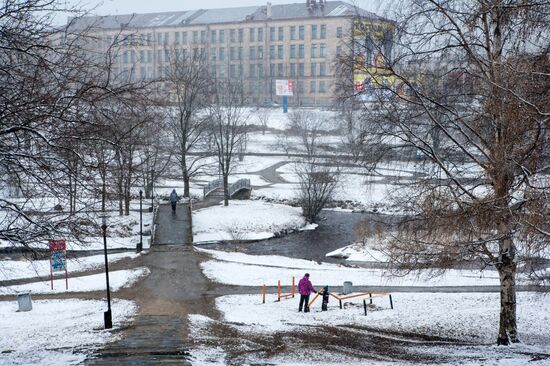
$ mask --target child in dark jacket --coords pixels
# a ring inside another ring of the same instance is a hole
[[[328,290],[328,286],[325,286],[322,291],[322,311],[327,311],[328,304],[329,300],[329,296],[330,294]]]

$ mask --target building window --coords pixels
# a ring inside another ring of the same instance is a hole
[[[255,73],[256,75],[256,65],[254,64],[250,64],[249,67],[249,76],[250,78],[254,78],[256,77]]]
[[[235,29],[231,29],[230,32],[230,42],[236,42],[236,31]]]
[[[325,93],[326,91],[326,85],[325,81],[320,81],[319,84],[319,92],[321,93]]]
[[[297,84],[297,90],[299,94],[303,94],[304,92],[304,83],[302,81],[298,81]]]
[[[278,41],[283,41],[284,39],[284,27],[278,27]]]
[[[276,41],[276,28],[274,27],[270,27],[270,41]]]
[[[180,34],[179,32],[175,32],[175,44],[180,44]]]
[[[239,77],[242,77],[243,75],[243,66],[244,65],[240,64],[238,66],[238,73]]]
[[[211,59],[212,61],[216,61],[216,48],[211,48]]]
[[[183,49],[182,52],[182,56],[183,60],[187,60],[189,56],[188,49]]]
[[[341,27],[337,27],[336,34],[337,38],[342,38],[343,30],[343,28]]]
[[[317,25],[312,25],[311,28],[311,39],[317,39]]]
[[[220,61],[224,61],[225,59],[225,49],[224,47],[220,47],[219,50],[219,59]]]
[[[300,40],[304,40],[305,38],[305,26],[301,25],[303,26],[299,26],[299,38]]]
[[[316,93],[316,87],[317,81],[313,80],[310,83],[310,93]]]
[[[129,62],[128,51],[124,51],[123,54],[123,63],[126,64]]]
[[[336,49],[336,56],[341,56],[342,54],[342,46],[337,46]]]
[[[263,46],[258,46],[257,55],[258,59],[263,59]]]
[[[161,50],[157,50],[157,63],[163,62],[162,61],[162,52]],[[124,54],[124,58],[126,61],[123,63],[127,63],[127,52],[125,50]]]
[[[162,44],[163,34],[161,33],[157,33],[157,44],[160,45]],[[126,46],[127,44],[126,38],[124,40],[124,44],[122,44]]]
[[[236,48],[234,47],[230,47],[230,60],[236,60]]]
[[[290,75],[291,77],[295,77],[296,75],[296,63],[290,63]]]
[[[198,31],[193,31],[193,42],[194,44],[198,43]]]
[[[250,28],[249,31],[249,41],[251,42],[255,42],[255,33],[256,29],[254,28]]]
[[[214,44],[216,43],[217,39],[217,32],[216,30],[212,30],[211,33],[211,43]]]
[[[139,59],[140,63],[145,63],[146,61],[145,54],[145,50],[140,50],[140,57]]]
[[[264,71],[263,64],[259,64],[257,65],[258,71],[258,76],[259,78],[263,78],[264,76]]]
[[[164,51],[164,60],[165,62],[169,62],[170,60],[170,50],[166,49]]]
[[[153,61],[153,54],[152,50],[148,50],[147,53],[147,61],[148,63],[152,63]]]
[[[269,58],[271,59],[275,59],[275,46],[273,45],[271,45],[269,49]]]
[[[296,40],[296,26],[291,26],[290,29],[290,40]]]
[[[207,42],[207,35],[206,31],[201,31],[201,42],[202,44],[206,44]]]
[[[185,46],[188,42],[188,33],[186,32],[182,32],[182,42]]]
[[[283,77],[284,75],[284,65],[282,63],[278,63],[280,64],[277,64],[277,73],[279,77]]]
[[[301,76],[305,76],[305,70],[304,63],[298,63],[298,75]]]
[[[320,45],[320,57],[326,57],[326,44],[322,43]]]
[[[230,67],[230,77],[236,77],[236,66],[235,64],[231,64]]]
[[[278,59],[283,59],[284,52],[283,49],[283,45],[278,45],[277,47],[278,55]]]
[[[238,60],[242,60],[243,58],[243,47],[239,47],[238,50]]]
[[[326,39],[326,25],[321,25],[320,30],[320,38],[322,39]]]
[[[258,28],[257,33],[257,38],[259,42],[263,42],[264,39],[263,34],[263,28]]]
[[[304,58],[305,56],[305,48],[303,44],[300,44],[299,47],[299,58]]]
[[[238,42],[241,43],[243,42],[244,35],[244,31],[243,29],[239,29],[238,32]]]
[[[320,63],[319,66],[319,75],[321,76],[325,76],[326,74],[326,63]]]
[[[290,58],[296,58],[296,45],[291,45],[290,48]]]
[[[225,43],[225,32],[224,30],[220,30],[219,33],[219,42],[221,43]]]
[[[311,58],[316,58],[318,57],[317,46],[316,44],[312,44],[311,47]]]
[[[221,77],[225,77],[226,75],[226,68],[224,64],[220,64],[219,67],[219,74]]]
[[[256,59],[256,48],[254,47],[250,47],[249,50],[249,59],[253,60]]]
[[[169,43],[169,34],[170,33],[166,32],[164,34],[164,43],[165,45]]]
[[[213,77],[216,77],[216,65],[210,65],[210,72]]]
[[[312,76],[316,76],[317,72],[317,64],[315,63],[311,63],[311,70],[310,75]]]
[[[276,74],[276,68],[275,64],[270,64],[270,72],[269,70],[270,77],[274,77]]]
[[[147,36],[147,46],[152,46],[152,33],[148,33]]]

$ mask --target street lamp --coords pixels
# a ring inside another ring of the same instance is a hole
[[[143,191],[141,190],[139,191],[140,201],[140,241],[136,249],[136,253],[140,253],[142,251],[143,247],[143,239],[142,220],[142,207]]]
[[[151,169],[151,206],[149,210],[151,212],[153,212],[154,206],[154,173],[155,173],[154,169]]]
[[[105,329],[109,329],[112,328],[112,324],[111,301],[110,296],[109,273],[108,265],[107,248],[106,231],[107,227],[107,217],[105,213],[102,217],[102,227],[103,237],[104,249],[105,263],[106,283],[108,310],[104,314],[104,319]]]

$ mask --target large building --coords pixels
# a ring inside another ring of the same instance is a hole
[[[288,99],[291,104],[314,105],[327,105],[334,100],[335,71],[334,60],[345,48],[347,36],[352,34],[353,21],[359,19],[371,29],[375,30],[388,23],[385,19],[342,1],[307,0],[300,3],[230,8],[186,11],[79,18],[72,26],[81,29],[92,28],[98,42],[94,47],[100,51],[117,40],[122,40],[114,70],[130,77],[154,80],[163,79],[172,52],[183,56],[200,54],[209,59],[211,73],[220,78],[240,79],[250,103],[260,103],[279,100],[275,92],[275,80],[286,79],[293,81],[294,96]]]

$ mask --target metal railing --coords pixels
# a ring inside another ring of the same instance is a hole
[[[234,194],[243,189],[251,190],[251,186],[250,179],[240,179],[234,183],[229,185],[229,195],[231,198]],[[218,189],[223,188],[223,179],[217,179],[207,183],[203,188],[203,197],[205,197],[209,194]]]

